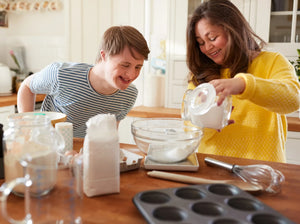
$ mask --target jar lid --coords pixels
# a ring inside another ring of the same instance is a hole
[[[9,115],[8,118],[9,124],[7,124],[11,127],[17,126],[21,126],[25,127],[25,126],[29,127],[34,126],[47,126],[51,124],[51,122],[50,117],[45,114],[34,112],[25,112],[23,113],[18,113]]]
[[[216,96],[216,92],[214,86],[211,84],[207,83],[203,83],[194,89],[190,96],[190,106],[189,110],[194,114],[197,115],[201,115],[206,113],[211,107],[214,104]]]

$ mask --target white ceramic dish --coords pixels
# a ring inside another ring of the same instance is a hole
[[[124,161],[120,160],[120,172],[126,172],[124,171],[134,170],[140,168],[141,160],[142,162],[143,157],[137,154],[129,152],[129,151],[123,149],[119,149],[123,151],[124,159],[126,156],[126,160]]]

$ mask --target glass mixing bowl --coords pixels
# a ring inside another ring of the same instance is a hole
[[[132,122],[131,126],[131,130],[136,144],[141,151],[146,154],[148,158],[157,162],[166,163],[173,163],[185,160],[188,156],[192,154],[198,148],[200,141],[202,137],[202,130],[200,127],[192,126],[190,122],[175,118],[151,118],[146,119],[142,119],[138,120]]]

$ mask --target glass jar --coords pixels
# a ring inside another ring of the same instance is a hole
[[[23,113],[8,116],[8,128],[4,133],[3,139],[4,143],[4,159],[5,181],[9,182],[17,178],[26,176],[25,174],[30,176],[30,178],[34,180],[30,188],[30,194],[37,196],[45,195],[53,188],[56,182],[56,177],[59,155],[64,149],[64,141],[61,135],[58,134],[52,126],[50,118],[39,113]],[[24,196],[24,186],[18,186],[13,189],[13,192],[17,195]]]
[[[204,128],[211,128],[219,130],[227,126],[231,115],[232,106],[231,97],[226,97],[222,104],[219,106],[217,105],[218,97],[215,90],[214,86],[208,83],[203,83],[198,86],[193,90],[190,89],[186,91],[182,104],[181,116],[185,120],[191,121],[191,123],[197,126]]]

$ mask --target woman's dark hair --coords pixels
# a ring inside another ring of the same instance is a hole
[[[190,71],[189,82],[193,82],[195,86],[205,82],[208,82],[214,79],[220,78],[220,68],[229,68],[231,77],[233,77],[240,72],[246,72],[249,64],[251,61],[251,55],[255,52],[260,52],[265,43],[260,37],[256,35],[244,17],[235,5],[228,0],[210,0],[201,4],[193,13],[188,23],[186,35],[187,45],[187,65]],[[196,25],[200,20],[206,18],[211,25],[221,26],[228,35],[228,41],[226,54],[224,57],[224,61],[222,66],[217,64],[201,52],[198,42],[197,42],[195,33]]]

